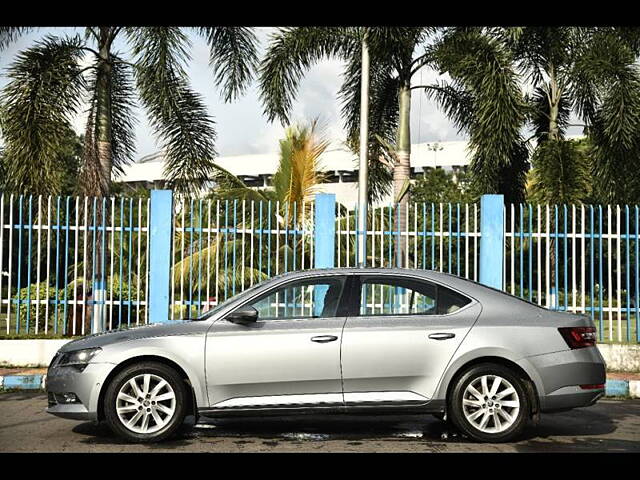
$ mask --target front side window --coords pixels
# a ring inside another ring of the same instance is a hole
[[[446,287],[427,282],[404,278],[385,277],[381,278],[365,278],[361,279],[359,315],[363,316],[384,315],[443,315],[453,313],[471,302],[470,299]]]
[[[314,318],[335,317],[344,285],[344,279],[340,277],[326,279],[307,279],[289,283],[269,293],[249,305],[258,310],[258,320],[272,320]]]

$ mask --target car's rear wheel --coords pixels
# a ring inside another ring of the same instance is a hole
[[[175,370],[164,364],[155,362],[145,362],[129,366],[115,376],[107,388],[104,404],[106,422],[115,433],[131,442],[157,442],[170,437],[179,429],[185,419],[188,397],[184,382]]]
[[[488,363],[473,366],[459,376],[449,398],[449,405],[450,419],[460,430],[475,440],[483,442],[504,442],[512,440],[521,434],[527,423],[530,411],[530,404],[525,384],[526,380],[522,378],[512,370],[502,365]]]

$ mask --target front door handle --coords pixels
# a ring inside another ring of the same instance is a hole
[[[338,337],[337,336],[329,335],[323,335],[321,336],[316,336],[311,338],[311,341],[318,343],[326,343],[334,341],[338,339]]]
[[[428,335],[428,338],[438,340],[443,340],[450,339],[455,337],[455,333],[435,333]]]

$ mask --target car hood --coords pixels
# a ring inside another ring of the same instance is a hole
[[[66,343],[60,350],[60,352],[66,352],[80,349],[89,348],[102,347],[110,344],[146,338],[182,335],[205,334],[210,324],[209,322],[194,321],[186,320],[178,320],[165,323],[153,324],[123,329],[111,330],[86,336],[76,340]]]

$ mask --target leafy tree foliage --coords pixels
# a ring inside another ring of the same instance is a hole
[[[201,96],[192,90],[186,71],[190,45],[185,29],[173,27],[86,27],[84,36],[57,37],[48,36],[17,56],[8,70],[9,81],[0,98],[0,118],[5,145],[5,166],[11,189],[35,193],[60,193],[62,185],[57,176],[56,161],[72,118],[80,113],[84,99],[89,103],[81,177],[83,193],[94,195],[109,194],[112,175],[121,173],[124,166],[131,162],[135,151],[133,107],[139,102],[149,117],[151,125],[166,153],[165,176],[173,187],[181,192],[191,192],[200,188],[215,172],[215,129]],[[256,37],[249,27],[203,27],[195,30],[208,42],[214,84],[220,88],[223,98],[228,101],[237,98],[246,88],[257,64]],[[28,29],[3,26],[0,30],[0,50]],[[131,50],[130,57],[114,49],[114,42],[121,37]]]
[[[470,203],[476,200],[476,196],[471,189],[471,184],[469,174],[462,170],[455,173],[446,171],[440,168],[428,168],[424,173],[411,187],[411,192],[413,200],[417,202],[434,203]]]

